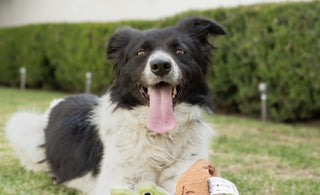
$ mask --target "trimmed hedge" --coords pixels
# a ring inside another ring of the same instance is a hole
[[[0,29],[0,85],[17,86],[19,82],[19,69],[22,65],[27,68],[27,81],[28,87],[35,88],[39,88],[52,89],[73,92],[78,92],[83,91],[85,84],[85,72],[90,71],[93,73],[92,91],[97,92],[101,92],[106,90],[106,86],[112,82],[112,68],[110,64],[106,62],[105,53],[105,49],[108,38],[115,30],[118,26],[126,25],[126,23],[122,23],[94,24],[87,23],[83,24],[50,24],[32,25],[14,28]],[[143,26],[151,28],[150,22],[142,22],[132,22],[133,26],[140,28]]]
[[[84,76],[86,71],[91,71],[93,75],[92,91],[102,94],[112,82],[112,67],[105,59],[105,47],[109,37],[117,27],[128,25],[139,29],[158,28],[173,25],[183,16],[202,16],[214,19],[224,26],[229,34],[214,41],[218,49],[213,52],[213,64],[209,80],[213,91],[216,108],[222,110],[234,112],[239,112],[251,115],[260,115],[260,96],[257,87],[259,82],[268,82],[268,103],[269,115],[273,120],[284,121],[303,120],[315,118],[320,116],[320,17],[320,2],[315,2],[272,4],[266,4],[224,9],[219,9],[203,11],[192,11],[180,14],[173,17],[155,21],[131,21],[115,23],[53,24],[30,25],[21,27],[0,29],[0,85],[18,86],[19,80],[19,67],[25,66],[28,72],[27,79],[28,87],[50,89],[77,92],[83,91],[85,83]]]

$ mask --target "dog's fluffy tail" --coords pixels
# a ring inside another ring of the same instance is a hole
[[[44,129],[47,123],[48,113],[42,114],[35,112],[27,112],[18,112],[11,116],[7,123],[5,128],[7,137],[12,147],[15,151],[20,159],[21,165],[25,167],[27,170],[40,171],[47,171],[48,169],[47,163],[45,161],[45,150],[43,146],[45,141]]]

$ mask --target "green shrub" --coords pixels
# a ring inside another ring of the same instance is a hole
[[[227,109],[234,108],[243,113],[254,115],[260,114],[260,102],[259,93],[257,89],[258,83],[263,81],[268,83],[268,102],[269,114],[273,119],[281,121],[302,120],[318,117],[320,113],[320,106],[319,102],[320,94],[320,52],[320,42],[319,38],[320,32],[320,2],[312,2],[310,3],[282,4],[259,5],[228,10],[226,16],[220,19],[230,34],[218,43],[222,51],[217,52],[215,57],[216,65],[213,66],[213,70],[210,78],[214,91],[215,99],[218,107]]]
[[[265,4],[242,7],[201,11],[190,11],[172,17],[154,21],[126,21],[117,23],[51,24],[30,25],[21,27],[0,29],[0,84],[10,86],[19,86],[19,68],[24,65],[28,70],[27,81],[28,87],[60,90],[74,92],[82,92],[85,84],[84,76],[86,71],[91,71],[93,75],[92,91],[97,93],[102,94],[112,82],[112,66],[105,60],[105,49],[108,38],[116,28],[127,25],[140,29],[157,28],[173,25],[183,16],[202,16],[214,19],[224,26],[229,35],[213,40],[219,49],[214,51],[212,59],[213,63],[209,80],[212,88],[216,108],[221,110],[244,113],[250,115],[258,115],[260,111],[260,95],[257,87],[259,82],[268,82],[268,103],[269,115],[272,119],[281,121],[304,120],[314,118],[320,115],[320,14],[320,2],[315,2],[271,4]]]
[[[3,29],[0,30],[0,61],[1,65],[0,72],[0,85],[17,86],[19,83],[19,68],[23,66],[27,68],[27,81],[28,87],[37,88],[53,89],[72,92],[79,92],[83,91],[85,84],[85,73],[90,70],[93,74],[92,91],[100,93],[105,92],[107,86],[111,84],[113,72],[110,63],[106,62],[105,51],[106,45],[108,38],[115,30],[117,26],[129,25],[129,22],[121,23],[95,24],[84,23],[86,24],[48,24],[32,25],[20,27]],[[132,26],[141,27],[141,26],[152,27],[149,22],[142,22],[134,21]]]

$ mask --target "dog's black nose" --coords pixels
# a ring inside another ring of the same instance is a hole
[[[155,59],[150,62],[150,66],[151,70],[154,74],[159,76],[163,76],[167,74],[171,71],[171,65],[170,61],[166,60],[159,59]]]

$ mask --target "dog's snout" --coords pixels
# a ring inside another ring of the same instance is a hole
[[[171,71],[171,65],[170,61],[166,60],[159,59],[155,59],[150,62],[150,66],[152,73],[153,73],[158,76],[163,76],[167,74]]]

